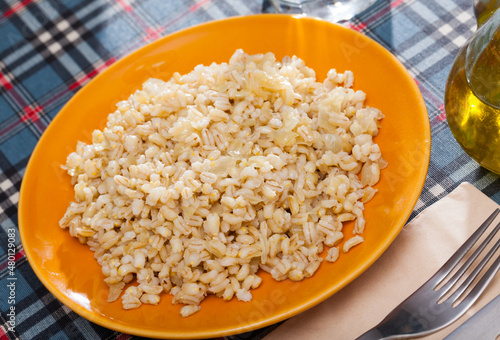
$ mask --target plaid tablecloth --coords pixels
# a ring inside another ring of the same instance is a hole
[[[17,208],[20,187],[25,169],[32,150],[51,120],[71,97],[94,76],[131,51],[160,37],[188,26],[220,18],[273,11],[268,0],[118,0],[0,0],[0,290],[0,339],[130,339],[135,337],[115,332],[94,324],[79,316],[60,303],[38,280],[27,261],[19,239]],[[432,153],[426,184],[411,217],[448,193],[463,181],[468,181],[500,203],[499,177],[481,168],[464,153],[454,139],[447,125],[443,102],[445,82],[453,60],[459,48],[473,33],[476,27],[470,0],[379,0],[372,8],[344,24],[373,38],[393,53],[407,68],[419,86],[427,106],[432,132]],[[9,277],[13,274],[17,278],[15,296],[15,328],[9,330]],[[229,339],[260,339],[275,327],[271,327],[229,337]],[[15,264],[9,263],[9,248],[15,259]]]

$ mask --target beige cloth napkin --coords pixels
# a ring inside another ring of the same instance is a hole
[[[393,243],[387,250],[369,269],[343,289],[321,304],[286,321],[267,336],[264,340],[323,339],[348,340],[356,338],[382,320],[389,312],[430,278],[493,211],[498,205],[469,183],[463,183],[447,196],[425,210],[406,225]],[[500,293],[500,275],[497,275],[479,299],[467,313],[450,326],[423,339],[442,339]],[[499,216],[494,223],[499,223]]]

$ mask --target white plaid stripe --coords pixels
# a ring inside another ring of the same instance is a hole
[[[9,189],[13,187],[13,184],[9,178],[5,178],[1,183],[0,181],[0,190],[5,192]]]

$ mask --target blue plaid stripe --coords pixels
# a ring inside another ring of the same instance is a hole
[[[274,11],[269,0],[254,1],[232,0],[211,1],[207,0],[119,0],[97,0],[93,1],[73,0],[0,0],[0,76],[0,202],[0,266],[7,262],[7,229],[17,228],[17,203],[23,173],[32,150],[46,127],[61,108],[81,86],[116,60],[152,40],[188,26],[224,17]],[[444,87],[449,70],[457,51],[474,32],[475,24],[470,0],[379,0],[374,6],[346,24],[373,38],[393,53],[407,68],[418,84],[428,109],[432,134],[432,155],[426,182],[412,217],[451,191],[462,181],[469,181],[495,200],[500,203],[499,177],[481,168],[464,153],[453,138],[445,120],[443,105]],[[74,339],[138,339],[100,327],[80,317],[56,300],[37,279],[23,255],[22,246],[17,238],[16,245],[17,259],[15,273],[18,280],[16,307],[18,323],[14,332],[7,331],[7,304],[5,299],[0,301],[0,339],[35,338]],[[229,337],[228,339],[261,339],[276,326],[271,326],[264,329]],[[0,285],[4,288],[8,277],[7,268],[0,267]]]

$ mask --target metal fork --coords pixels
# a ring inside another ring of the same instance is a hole
[[[376,326],[359,337],[358,340],[365,340],[407,338],[426,335],[437,331],[451,324],[466,312],[478,298],[500,269],[500,254],[476,284],[471,285],[478,275],[493,256],[500,246],[500,238],[468,276],[464,276],[463,282],[456,284],[494,237],[500,228],[500,223],[496,226],[460,268],[457,266],[478,240],[499,213],[500,209],[496,209],[474,233],[438,271],[438,272],[390,313]],[[448,281],[444,280],[451,272],[458,268]],[[469,287],[472,287],[468,294],[462,299],[461,298]]]

